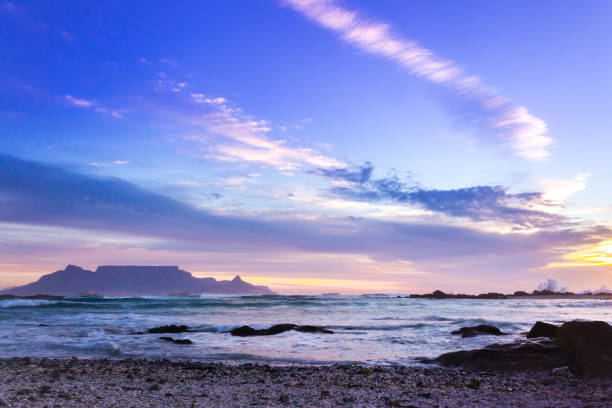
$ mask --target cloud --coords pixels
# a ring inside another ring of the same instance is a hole
[[[108,163],[92,162],[88,163],[89,166],[96,167],[109,167],[115,165],[124,165],[129,164],[129,161],[125,160],[115,160],[114,162]]]
[[[504,186],[477,186],[446,190],[432,189],[425,189],[417,183],[408,184],[399,180],[397,176],[390,176],[376,179],[372,177],[374,168],[371,163],[367,162],[359,166],[339,168],[317,169],[310,172],[332,179],[344,182],[340,185],[333,186],[329,191],[335,196],[350,200],[370,202],[383,202],[400,203],[418,206],[426,210],[455,217],[461,217],[476,221],[487,221],[494,220],[509,223],[517,228],[533,228],[558,226],[566,221],[558,215],[534,209],[548,206],[548,204],[540,192],[509,194]]]
[[[161,62],[170,66],[174,68],[179,67],[180,65],[177,61],[169,58],[161,58],[160,61]]]
[[[356,11],[348,10],[339,6],[335,0],[284,0],[287,4],[318,24],[336,33],[346,42],[370,54],[385,58],[394,62],[412,74],[439,85],[451,93],[453,101],[458,104],[462,119],[471,126],[479,129],[486,141],[492,134],[498,142],[510,145],[516,155],[528,159],[541,159],[547,157],[553,141],[547,134],[547,126],[545,122],[531,114],[526,107],[517,105],[491,88],[482,83],[479,77],[466,73],[453,61],[444,59],[413,41],[401,37],[393,33],[388,24],[369,20]]]
[[[75,106],[88,108],[98,104],[95,102],[90,100],[82,99],[75,98],[68,94],[65,94],[65,99],[73,105]]]
[[[202,93],[191,93],[190,98],[193,103],[201,105],[206,113],[188,118],[189,122],[203,128],[212,133],[223,136],[237,143],[229,144],[220,144],[211,146],[208,140],[191,135],[189,139],[205,144],[210,152],[206,157],[221,161],[240,162],[249,162],[272,166],[282,170],[294,170],[305,165],[324,168],[344,165],[333,158],[321,154],[310,148],[291,147],[283,140],[275,140],[267,136],[271,130],[270,123],[264,120],[258,119],[246,113],[240,108],[233,105],[224,97],[215,97],[207,96]]]
[[[545,180],[541,183],[543,188],[543,192],[542,194],[543,198],[549,201],[561,203],[568,199],[572,195],[577,192],[585,189],[591,174],[585,173],[581,173],[569,179],[553,179]]]
[[[498,234],[470,228],[422,223],[408,223],[339,218],[304,220],[293,218],[253,218],[216,214],[198,209],[169,197],[144,190],[118,178],[101,178],[70,172],[55,166],[23,160],[0,154],[0,221],[8,223],[77,228],[88,230],[110,231],[163,240],[166,249],[207,250],[224,252],[238,249],[260,252],[300,251],[314,253],[330,253],[361,254],[377,259],[414,261],[442,264],[463,259],[491,259],[497,257],[530,258],[529,267],[543,265],[567,252],[569,248],[598,241],[611,231],[604,229],[581,231],[568,229],[521,234]],[[509,261],[497,267],[508,269],[517,266]],[[459,265],[454,270],[459,273],[462,269]]]
[[[112,110],[100,105],[95,101],[91,100],[76,98],[66,93],[65,98],[71,105],[82,108],[93,108],[95,111],[104,115],[109,115],[115,118],[121,119],[124,112],[119,110]]]

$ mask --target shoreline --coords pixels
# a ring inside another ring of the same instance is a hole
[[[351,406],[358,407],[432,407],[436,406],[505,407],[608,407],[612,402],[607,390],[612,389],[612,379],[588,379],[576,377],[563,370],[493,371],[470,371],[437,367],[341,365],[311,366],[274,366],[266,364],[230,364],[164,360],[54,359],[25,357],[0,359],[0,406],[21,407],[41,407],[46,406],[77,407],[87,406],[106,407],[116,406],[143,407],[155,406],[196,407],[288,406],[321,407]]]

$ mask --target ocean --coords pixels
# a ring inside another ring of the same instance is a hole
[[[464,300],[449,299],[441,300],[398,298],[394,295],[330,296],[203,296],[180,297],[106,298],[68,298],[60,300],[20,299],[0,300],[0,357],[29,356],[33,357],[124,358],[174,359],[241,363],[254,362],[273,364],[328,364],[332,363],[395,364],[416,365],[415,357],[433,357],[448,351],[477,348],[496,342],[510,342],[519,338],[538,320],[554,323],[577,319],[612,321],[612,300],[554,299]],[[245,324],[260,329],[279,323],[323,326],[332,330],[334,334],[303,333],[292,331],[277,335],[244,338],[231,336],[227,331]],[[466,339],[450,334],[454,329],[478,324],[491,324],[510,334],[503,336],[480,336]],[[137,334],[151,328],[169,324],[188,325],[194,332],[175,334]],[[191,339],[192,345],[181,345],[159,340],[160,335]]]

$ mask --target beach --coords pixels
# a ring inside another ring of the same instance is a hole
[[[273,366],[266,364],[244,364],[238,365],[167,360],[51,359],[12,358],[0,360],[0,406],[17,407],[236,407],[263,406],[320,407],[553,407],[609,407],[612,403],[612,379],[588,379],[575,377],[566,371],[537,370],[529,371],[482,371],[478,372],[430,367],[339,365],[317,366]]]

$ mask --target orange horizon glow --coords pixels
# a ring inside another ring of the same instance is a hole
[[[584,266],[605,266],[612,265],[612,240],[607,240],[599,243],[594,247],[590,247],[583,250],[574,252],[564,255],[564,259],[568,262],[558,262],[547,265],[549,267],[561,267]]]

